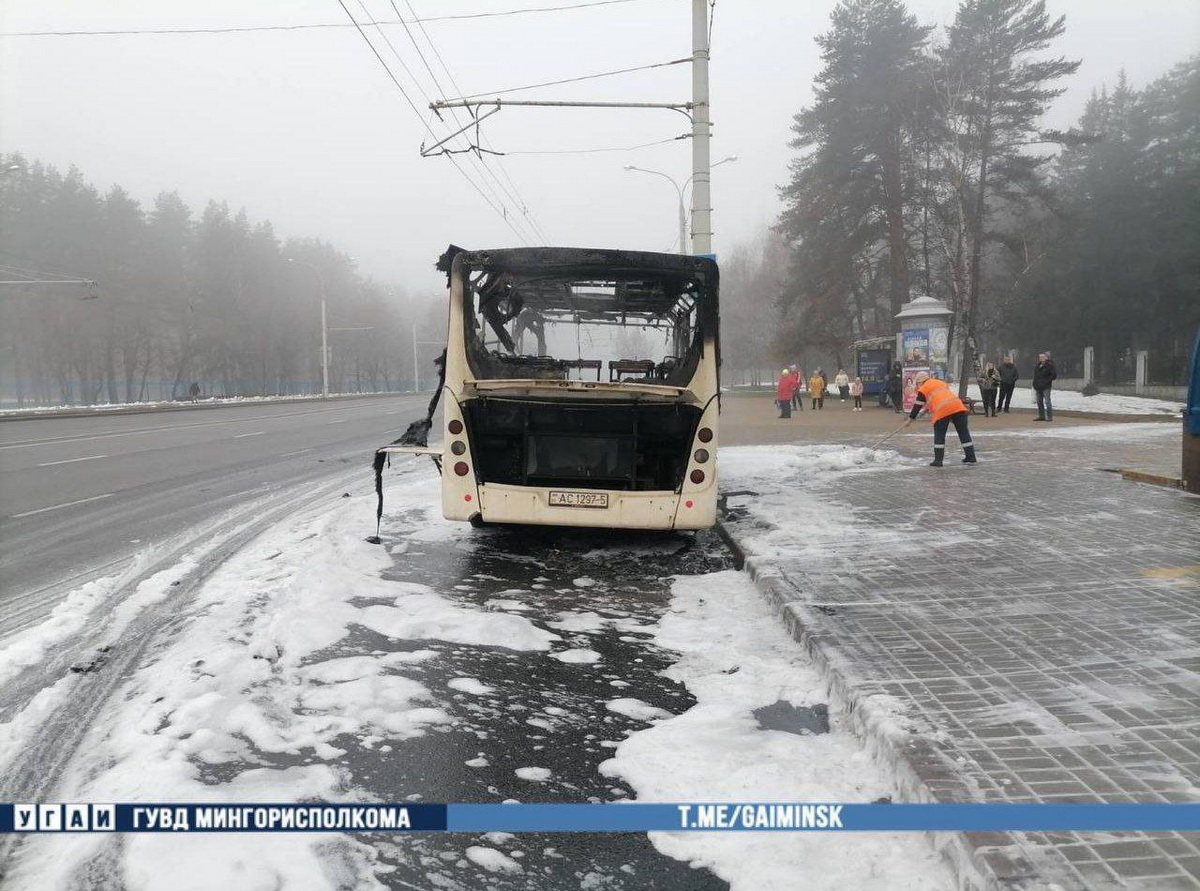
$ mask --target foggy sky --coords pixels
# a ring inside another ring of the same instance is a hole
[[[0,38],[0,148],[65,168],[74,163],[101,190],[120,183],[148,207],[157,191],[177,189],[198,215],[210,197],[247,210],[254,221],[270,219],[280,236],[322,236],[356,258],[363,274],[403,283],[410,291],[436,293],[442,286],[431,264],[449,242],[475,248],[520,245],[516,235],[444,158],[421,158],[417,149],[436,121],[375,29],[367,29],[423,114],[416,117],[356,30],[351,28],[230,34]],[[811,81],[821,65],[813,37],[826,30],[834,0],[717,0],[712,40],[713,161],[736,154],[740,159],[713,170],[714,248],[720,255],[755,235],[780,212],[776,188],[786,180],[790,118],[811,99]],[[636,0],[592,9],[429,23],[425,27],[463,92],[477,93],[690,56],[690,0]],[[676,190],[662,178],[622,170],[628,164],[666,171],[682,183],[691,173],[690,141],[682,140],[633,152],[507,155],[502,164],[550,244],[671,250],[676,240]],[[1067,32],[1052,51],[1084,62],[1044,124],[1063,128],[1075,123],[1092,88],[1114,83],[1121,68],[1140,88],[1200,48],[1200,4],[1193,0],[1049,0],[1050,13],[1067,15]],[[174,0],[0,0],[0,31],[223,27],[349,22],[336,0]],[[511,152],[630,146],[690,132],[689,121],[669,110],[504,109],[481,126],[494,149]],[[681,102],[690,100],[690,65],[511,94],[511,98]],[[412,0],[421,17],[566,4],[573,0]],[[412,43],[399,25],[384,32],[432,97],[438,98]],[[908,7],[926,24],[946,24],[954,17],[955,0],[911,0]],[[359,20],[396,18],[388,0],[345,1]],[[417,27],[412,29],[448,94],[454,92]],[[488,181],[476,166],[459,156],[478,185]],[[521,215],[517,202],[499,192],[510,213]]]

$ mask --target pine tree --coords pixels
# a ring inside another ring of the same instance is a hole
[[[957,218],[963,242],[958,245],[952,279],[961,290],[961,332],[968,347],[976,342],[981,293],[984,244],[991,236],[988,212],[1001,202],[1021,202],[1036,196],[1042,189],[1041,169],[1048,159],[1031,156],[1024,151],[1050,101],[1065,91],[1051,84],[1078,69],[1079,61],[1033,58],[1065,32],[1065,17],[1050,20],[1043,0],[964,0],[939,52],[938,89],[946,147],[946,173],[953,204],[951,215]],[[960,374],[960,394],[966,395],[966,375]]]
[[[816,101],[794,117],[792,148],[804,153],[792,165],[792,179],[781,191],[786,207],[780,222],[780,231],[797,246],[794,293],[798,299],[842,303],[851,314],[858,332],[878,326],[877,299],[885,293],[892,316],[909,297],[910,279],[909,238],[906,221],[914,189],[910,141],[922,91],[921,51],[931,29],[919,25],[900,0],[843,0],[832,13],[830,30],[818,38],[824,66],[816,81]],[[829,316],[830,306],[817,315]]]

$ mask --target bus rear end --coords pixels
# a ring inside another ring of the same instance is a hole
[[[443,404],[442,495],[445,517],[475,522],[646,529],[703,529],[715,523],[718,420],[717,264],[707,258],[619,251],[540,248],[458,253],[450,268],[450,308]]]

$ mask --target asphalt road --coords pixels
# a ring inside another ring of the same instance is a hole
[[[137,554],[252,498],[311,483],[360,463],[367,476],[373,448],[397,437],[412,419],[422,416],[429,394],[341,401],[216,407],[182,412],[0,421],[0,637],[43,618],[67,591],[90,578],[113,573]]]

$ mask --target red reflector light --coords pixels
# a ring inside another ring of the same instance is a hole
[[[455,474],[461,477],[467,475],[469,471],[469,467],[467,463],[463,462],[457,462],[454,466],[454,470]]]
[[[707,443],[711,441],[713,437],[713,431],[709,428],[701,428],[697,435],[699,440],[704,443]]]
[[[697,449],[694,454],[694,460],[698,463],[705,463],[709,460],[710,454],[706,449]]]
[[[471,494],[468,494],[464,495],[464,501],[466,502],[470,502],[473,500],[473,496]]]
[[[685,502],[685,507],[691,509],[694,505],[693,501],[689,500]]]
[[[697,484],[703,483],[705,479],[705,475],[702,470],[696,469],[690,475],[690,479],[692,483]]]
[[[458,419],[453,419],[448,422],[447,428],[450,433],[456,435],[460,434],[464,429],[462,421]]]

